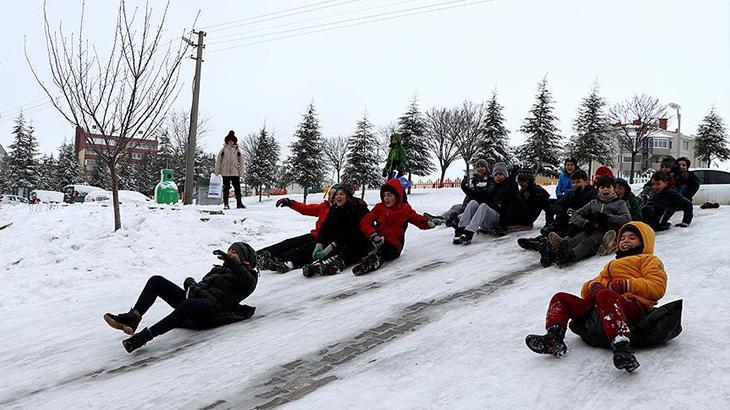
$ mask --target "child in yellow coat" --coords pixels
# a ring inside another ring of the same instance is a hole
[[[657,256],[653,255],[655,234],[651,227],[643,222],[632,221],[622,226],[618,235],[616,259],[608,263],[597,277],[586,282],[581,289],[581,297],[561,292],[554,295],[550,302],[546,319],[547,335],[530,335],[525,339],[528,346],[533,352],[561,357],[565,354],[567,349],[563,340],[569,319],[579,318],[594,306],[598,311],[603,329],[611,344],[614,354],[613,359],[615,367],[631,372],[640,366],[630,346],[630,332],[629,325],[641,321],[665,294],[667,279],[663,264]]]

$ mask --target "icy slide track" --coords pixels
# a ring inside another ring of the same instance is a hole
[[[283,275],[263,272],[257,290],[247,302],[258,308],[252,320],[205,332],[172,331],[129,356],[121,347],[122,334],[107,327],[100,318],[104,312],[128,310],[148,276],[159,273],[179,283],[187,276],[201,277],[216,260],[209,252],[241,239],[257,247],[309,230],[313,220],[273,206],[273,199],[203,221],[197,209],[170,210],[124,207],[124,230],[110,234],[109,209],[89,206],[50,209],[0,208],[0,222],[13,221],[14,225],[0,232],[0,322],[1,408],[246,408],[282,406],[288,408],[472,408],[526,406],[532,408],[580,407],[713,408],[730,403],[730,356],[725,342],[730,331],[726,301],[730,271],[726,237],[730,227],[729,210],[696,210],[695,222],[689,230],[675,229],[657,236],[657,251],[669,271],[669,289],[664,301],[685,299],[684,334],[666,346],[636,352],[642,367],[632,376],[612,369],[610,352],[585,346],[573,335],[568,336],[569,353],[562,361],[534,354],[524,346],[524,335],[542,330],[545,307],[552,293],[561,290],[574,292],[610,258],[594,258],[564,269],[539,267],[536,255],[516,247],[516,235],[498,239],[479,236],[471,246],[451,246],[451,231],[441,227],[429,232],[410,227],[403,257],[368,276],[355,277],[348,273],[334,277],[304,279],[299,270]],[[458,190],[416,191],[409,199],[418,211],[441,211],[462,198]],[[170,311],[159,301],[142,321],[147,326]],[[374,203],[378,193],[368,191],[368,203]]]

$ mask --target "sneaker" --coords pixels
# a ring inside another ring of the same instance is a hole
[[[223,209],[226,210],[230,209],[228,204],[224,204],[224,205]]]
[[[634,355],[634,352],[631,348],[629,339],[627,337],[618,335],[611,344],[613,352],[613,359],[614,365],[617,369],[624,370],[630,373],[637,369],[640,365]]]
[[[556,357],[563,357],[567,351],[567,347],[564,342],[564,338],[565,330],[557,325],[555,325],[550,327],[545,335],[528,335],[525,340],[525,341],[529,349],[536,353],[543,354],[549,354]]]
[[[464,230],[464,232],[461,236],[461,243],[465,245],[466,245],[470,244],[473,238],[474,234],[475,233],[467,230]]]
[[[148,328],[145,328],[141,331],[131,336],[130,338],[126,339],[122,342],[123,346],[128,353],[130,353],[139,348],[143,346],[149,341],[153,339],[153,336],[151,332]]]
[[[610,254],[616,251],[617,247],[616,242],[616,231],[612,230],[608,230],[604,235],[601,243],[598,248],[597,253],[600,256],[605,256]]]
[[[134,334],[140,322],[141,318],[132,308],[128,313],[114,314],[107,313],[103,315],[103,318],[110,327],[120,330],[129,335]]]
[[[542,243],[542,237],[538,237],[534,238],[520,238],[516,241],[520,247],[527,250],[538,251]]]
[[[272,270],[277,272],[280,273],[286,273],[290,271],[290,267],[287,263],[280,260],[276,258],[273,258],[269,260],[268,270]]]
[[[463,241],[462,236],[464,232],[464,228],[457,227],[456,229],[455,227],[455,233],[454,237],[452,241],[453,244],[456,245],[462,244]]]
[[[555,232],[550,232],[548,236],[549,243],[555,248],[559,248],[561,243],[568,238],[566,237],[562,237]]]
[[[305,277],[311,277],[319,275],[321,275],[322,269],[322,263],[318,261],[317,261],[310,264],[307,264],[303,266],[302,270]]]

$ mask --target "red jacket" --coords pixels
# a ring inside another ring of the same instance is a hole
[[[291,208],[301,214],[308,216],[317,216],[318,218],[315,227],[315,229],[311,230],[311,235],[317,238],[319,229],[329,213],[330,205],[328,201],[317,204],[304,204],[294,200],[291,200]]]
[[[383,236],[386,242],[394,246],[401,252],[404,242],[408,222],[422,229],[429,229],[428,222],[429,218],[419,214],[406,203],[402,203],[403,191],[400,182],[395,179],[390,179],[381,189],[381,200],[385,191],[389,191],[395,194],[396,198],[396,203],[391,208],[387,208],[383,202],[379,203],[367,214],[362,219],[360,223],[360,227],[363,233],[368,237],[374,233]]]

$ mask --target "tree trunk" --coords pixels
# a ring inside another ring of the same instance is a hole
[[[635,164],[635,158],[637,153],[636,152],[632,152],[631,155],[631,163],[629,179],[629,183],[632,184],[633,184],[634,180]]]
[[[259,185],[259,202],[262,202],[262,196],[263,186],[261,185]]]
[[[470,167],[469,160],[468,162],[465,158],[466,170],[465,176],[466,175],[470,175]]]
[[[588,166],[588,175],[592,175],[592,164],[593,160],[589,161]]]
[[[337,183],[340,183],[340,170],[338,167],[337,172]]]
[[[410,171],[408,174],[408,180],[412,182],[412,174]],[[411,193],[412,184],[410,185],[409,186],[407,192],[408,195],[412,194]]]
[[[111,186],[112,196],[112,200],[114,216],[114,230],[115,232],[121,228],[121,220],[119,204],[118,185],[118,178],[115,164],[113,160],[107,163],[110,171]]]
[[[307,187],[304,187],[303,199],[303,203],[306,204],[307,204],[307,189],[308,191]]]
[[[362,187],[361,195],[361,199],[363,199],[364,201],[365,189],[365,184],[363,184]]]
[[[443,187],[445,175],[446,170],[447,169],[442,167],[441,175],[440,178],[440,182],[438,188],[439,188]]]

